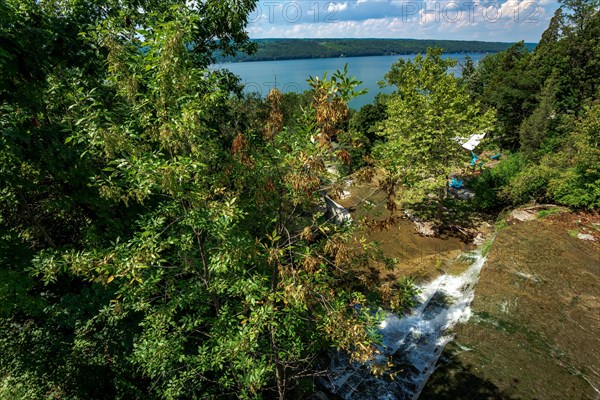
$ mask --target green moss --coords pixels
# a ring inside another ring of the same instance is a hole
[[[492,247],[493,239],[489,238],[491,239],[486,240],[486,242],[482,245],[481,252],[481,253],[484,258],[488,254]]]
[[[561,209],[554,207],[556,208],[551,208],[546,210],[542,210],[537,213],[537,215],[540,219],[541,218],[553,215],[558,214],[561,212]]]
[[[501,219],[497,221],[495,225],[496,230],[498,231],[502,229],[503,229],[509,225],[505,219]]]

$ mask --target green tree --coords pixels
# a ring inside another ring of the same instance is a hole
[[[585,100],[597,94],[600,71],[600,22],[600,2],[596,0],[585,1],[581,0],[566,0],[561,3],[565,17],[562,27],[563,36],[559,44],[562,54],[567,60],[567,68],[563,69],[565,82],[562,88],[565,106],[572,110],[580,108],[584,104]]]
[[[552,75],[546,82],[544,87],[541,92],[538,106],[535,109],[522,123],[520,127],[520,147],[521,151],[529,155],[538,150],[546,140],[552,137],[559,123],[558,112],[558,108],[556,104],[557,80],[556,76]]]
[[[434,193],[437,199],[437,218],[441,223],[443,210],[442,205],[450,173],[461,168],[468,159],[469,155],[455,140],[456,137],[464,137],[491,131],[494,118],[491,111],[482,114],[478,103],[473,100],[456,78],[447,73],[447,69],[455,65],[456,61],[442,59],[441,49],[430,49],[425,56],[419,55],[412,61],[399,60],[385,77],[388,83],[396,86],[396,90],[389,100],[387,110],[388,118],[382,123],[380,133],[386,141],[374,150],[380,165],[390,177],[403,187],[401,199],[408,202],[420,202],[430,193]]]
[[[519,127],[523,120],[532,110],[537,102],[534,95],[539,87],[536,78],[527,70],[531,56],[521,41],[503,52],[498,54],[497,64],[495,69],[486,81],[482,94],[481,101],[497,111],[498,128],[495,139],[501,147],[517,150],[519,142]]]
[[[8,2],[2,34],[15,42],[30,26],[28,18],[39,17],[48,38],[54,40],[63,23],[71,24],[70,46],[56,60],[44,53],[48,46],[33,49],[45,55],[26,77],[10,64],[25,45],[1,54],[7,74],[3,81],[1,173],[0,297],[3,303],[14,302],[14,306],[0,308],[0,395],[14,397],[111,398],[257,398],[267,394],[285,398],[302,377],[311,375],[317,355],[335,346],[349,352],[354,360],[365,361],[373,355],[375,317],[368,311],[357,313],[356,305],[369,306],[347,273],[350,267],[368,262],[364,243],[346,227],[337,227],[319,211],[321,184],[328,176],[324,163],[343,163],[349,158],[330,142],[347,125],[348,102],[356,82],[340,71],[330,80],[313,81],[314,99],[291,130],[282,124],[281,97],[274,92],[265,106],[257,99],[240,99],[238,80],[227,72],[208,68],[215,54],[251,49],[244,28],[255,1],[133,2]],[[35,89],[8,96],[27,77]]]
[[[468,81],[475,72],[475,65],[471,57],[467,55],[465,58],[464,64],[461,64],[461,80],[466,81],[464,82]]]
[[[500,195],[515,204],[520,204],[531,200],[538,201],[551,201],[571,207],[592,209],[600,207],[600,172],[598,168],[600,164],[600,144],[598,140],[600,130],[600,108],[597,101],[585,107],[585,114],[577,119],[572,116],[563,116],[561,129],[567,132],[562,139],[555,151],[546,153],[539,157],[537,162],[522,166],[522,170],[509,181],[500,191]]]
[[[380,93],[376,95],[373,103],[365,105],[357,112],[353,115],[349,123],[349,130],[360,133],[366,136],[372,144],[378,139],[377,133],[377,124],[385,119],[386,117],[385,95]]]

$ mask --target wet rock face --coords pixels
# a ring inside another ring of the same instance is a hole
[[[380,365],[387,365],[388,369],[380,376],[373,375],[366,366],[357,363],[351,364],[345,354],[333,354],[327,376],[322,379],[323,386],[338,397],[347,400],[378,400],[413,399],[417,397],[432,371],[435,364],[444,347],[452,338],[450,332],[456,324],[466,321],[470,315],[470,304],[473,298],[473,290],[485,261],[484,257],[479,253],[473,253],[470,267],[459,275],[443,275],[421,287],[422,291],[417,297],[418,304],[410,314],[400,316],[388,313],[380,326],[381,344],[377,346],[378,355],[374,361]]]
[[[595,400],[600,398],[600,282],[600,242],[582,240],[572,233],[571,217],[562,215],[512,225],[500,231],[488,256],[488,261],[481,274],[472,305],[473,316],[468,324],[456,326],[456,340],[446,348],[436,371],[430,379],[421,395],[421,399],[528,399],[551,400],[586,399]],[[579,224],[580,229],[591,224],[585,220]]]
[[[460,200],[470,200],[474,198],[475,197],[475,193],[470,190],[466,188],[462,188],[458,189],[457,188],[449,187],[448,190],[448,195],[452,197],[456,198]]]

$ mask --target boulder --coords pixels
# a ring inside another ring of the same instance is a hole
[[[536,219],[536,213],[527,211],[525,210],[514,210],[511,214],[509,219],[518,221],[523,222],[532,220]]]
[[[404,213],[413,223],[417,230],[420,235],[429,237],[430,236],[435,236],[436,234],[435,226],[433,222],[423,220],[409,211],[407,209]]]
[[[582,240],[591,241],[595,241],[595,240],[594,236],[590,234],[578,233],[577,236],[578,239]]]
[[[325,216],[330,219],[337,224],[342,224],[348,221],[353,220],[348,210],[336,202],[327,195],[324,195],[323,198],[324,199],[327,211]]]

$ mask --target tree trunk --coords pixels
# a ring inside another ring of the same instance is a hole
[[[20,205],[24,210],[26,215],[30,221],[36,228],[39,234],[41,234],[49,247],[56,248],[56,245],[45,229],[38,220],[35,214],[36,214],[31,208],[22,189],[16,186],[13,186],[18,196],[22,199]]]
[[[286,396],[286,385],[287,387],[284,367],[281,367],[279,363],[276,363],[276,377],[278,389],[278,394],[279,400],[285,400]]]
[[[440,188],[438,196],[438,204],[437,215],[437,219],[440,224],[441,225],[443,217],[443,202],[445,195],[445,186],[444,188]]]
[[[196,234],[197,241],[199,248],[200,253],[203,267],[203,278],[206,289],[212,300],[214,306],[215,314],[218,314],[220,309],[220,304],[218,296],[214,292],[211,287],[211,281],[210,272],[208,266],[204,244],[204,239],[202,236],[202,231],[199,232],[194,229],[194,233]]]
[[[273,359],[275,366],[276,380],[278,392],[278,396],[279,400],[285,400],[287,387],[285,366],[281,363],[277,355],[278,351],[278,347],[275,338],[274,327],[271,327],[270,334],[271,343],[273,355]]]

